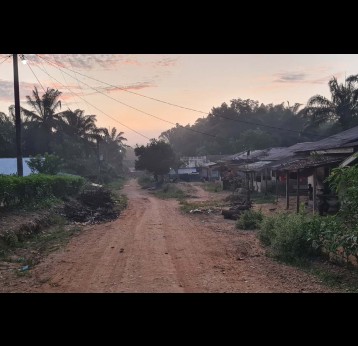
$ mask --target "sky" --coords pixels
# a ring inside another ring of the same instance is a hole
[[[328,80],[334,76],[342,83],[346,76],[358,74],[358,55],[332,54],[153,54],[25,54],[26,64],[22,64],[19,56],[20,104],[26,108],[26,94],[30,96],[35,85],[41,92],[48,87],[61,90],[62,109],[84,109],[86,114],[97,114],[97,127],[116,128],[124,133],[128,145],[146,144],[149,138],[155,138],[178,123],[182,125],[192,124],[200,117],[204,117],[213,108],[237,98],[256,100],[263,103],[300,103],[305,105],[310,97],[319,94],[329,98]],[[8,107],[14,103],[13,88],[13,57],[7,58],[10,54],[0,54],[0,111],[8,114]],[[200,113],[158,102],[148,97],[204,112]],[[132,93],[139,93],[145,97]]]

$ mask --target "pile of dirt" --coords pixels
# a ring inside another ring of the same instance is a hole
[[[82,191],[76,199],[65,203],[64,208],[64,215],[68,220],[79,223],[88,224],[94,224],[113,220],[119,217],[120,211],[115,208],[115,202],[113,199],[110,191],[102,187],[94,186],[88,186]]]

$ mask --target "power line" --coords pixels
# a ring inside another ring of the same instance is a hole
[[[35,73],[31,67],[29,63],[27,63],[27,65],[30,69],[32,73],[35,77],[38,82],[42,88],[44,92],[45,94],[46,92],[46,90],[45,89],[39,80]]]
[[[126,106],[139,112],[155,118],[175,126],[177,125],[189,131],[208,136],[215,138],[218,136],[200,131],[190,128],[188,128],[184,126],[164,119],[152,114],[125,103],[111,96],[106,94],[94,87],[93,87],[86,83],[82,81],[79,81],[83,84],[101,94],[121,104]],[[71,77],[74,78],[73,76],[64,71],[64,73],[65,73]],[[61,68],[55,66],[55,68],[60,70],[61,72]]]
[[[61,74],[66,84],[69,84],[66,79],[63,73],[62,72],[61,70]],[[80,107],[79,103],[75,100],[74,101],[77,105],[78,108],[80,108]],[[54,58],[56,62],[57,62],[56,58]]]
[[[147,139],[150,140],[150,138],[139,132],[127,126],[120,122],[116,119],[111,116],[97,107],[90,103],[86,100],[77,94],[73,92],[70,88],[66,86],[48,73],[43,70],[50,78],[54,80],[68,90],[74,95],[77,96],[85,102],[105,115],[118,123],[123,126],[134,132]],[[42,70],[39,66],[36,67],[40,68]]]
[[[37,64],[36,66],[49,76],[49,74],[48,74],[45,66],[42,62],[41,60],[40,62],[43,68],[43,71]],[[63,102],[65,106],[69,109],[70,109],[70,107],[68,103],[66,101],[62,100],[61,103]],[[57,87],[54,83],[53,85],[57,90]],[[50,78],[53,80],[51,77]]]
[[[126,89],[100,80],[95,78],[91,77],[79,72],[60,65],[61,64],[56,64],[49,60],[39,55],[36,55],[49,63],[53,65],[57,65],[59,68],[63,68],[68,70],[72,72],[101,83],[112,87],[117,88],[123,91],[153,100],[159,102],[170,105],[176,107],[204,114],[209,114],[206,112],[187,107],[182,106],[155,98],[151,97],[135,92]],[[254,126],[265,127],[285,131],[301,134],[304,134],[320,138],[324,138],[324,137],[316,134],[300,131],[279,127],[251,122],[239,119],[234,119],[226,117],[222,115],[215,115],[215,117],[219,117],[228,120],[243,123],[250,125],[256,125]],[[167,122],[169,121],[163,120]]]
[[[11,55],[10,55],[6,57],[0,62],[0,65],[5,62],[5,61],[11,57]]]
[[[77,73],[85,77],[96,81],[121,90],[139,96],[153,100],[159,102],[173,106],[184,109],[204,114],[208,114],[209,113],[205,112],[191,108],[182,106],[172,103],[155,98],[144,95],[143,94],[128,90],[125,88],[121,87],[105,82],[101,81],[97,79],[83,74],[77,71]],[[62,67],[69,70],[72,72],[76,73],[76,71],[70,69],[65,67]],[[48,59],[46,59],[42,57],[42,59],[46,60]],[[38,56],[40,57],[41,56],[37,55]]]

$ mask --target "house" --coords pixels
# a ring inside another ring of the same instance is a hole
[[[0,158],[0,174],[7,175],[17,174],[17,159],[15,158]],[[27,162],[31,159],[27,157],[22,159],[23,163],[23,176],[26,176],[31,174],[32,173],[27,163]]]
[[[358,126],[350,129],[328,137],[319,141],[297,145],[293,153],[292,157],[285,160],[278,165],[271,167],[275,169],[285,170],[287,177],[293,172],[296,174],[297,188],[296,194],[297,198],[297,212],[299,208],[300,185],[299,183],[300,179],[307,179],[307,185],[311,184],[313,190],[312,203],[313,212],[319,211],[322,214],[322,205],[325,205],[327,213],[330,209],[333,213],[337,208],[337,197],[330,191],[329,186],[325,181],[330,174],[332,169],[344,163],[347,164],[353,163],[356,158],[354,154],[358,151]],[[289,189],[287,185],[286,190],[286,199],[287,209],[289,206]]]
[[[216,162],[211,162],[208,156],[198,156],[196,157],[183,157],[180,159],[184,164],[185,166],[178,169],[177,173],[180,179],[186,181],[198,181],[203,179],[208,180],[215,180],[220,179],[220,175],[219,166]],[[216,158],[223,157],[223,155],[215,155]]]

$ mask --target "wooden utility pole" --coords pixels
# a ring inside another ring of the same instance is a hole
[[[23,163],[22,156],[21,133],[21,126],[20,105],[19,88],[18,65],[18,56],[17,54],[13,54],[13,60],[14,82],[14,88],[15,110],[15,121],[16,137],[17,159],[17,172],[18,176],[23,176]]]

